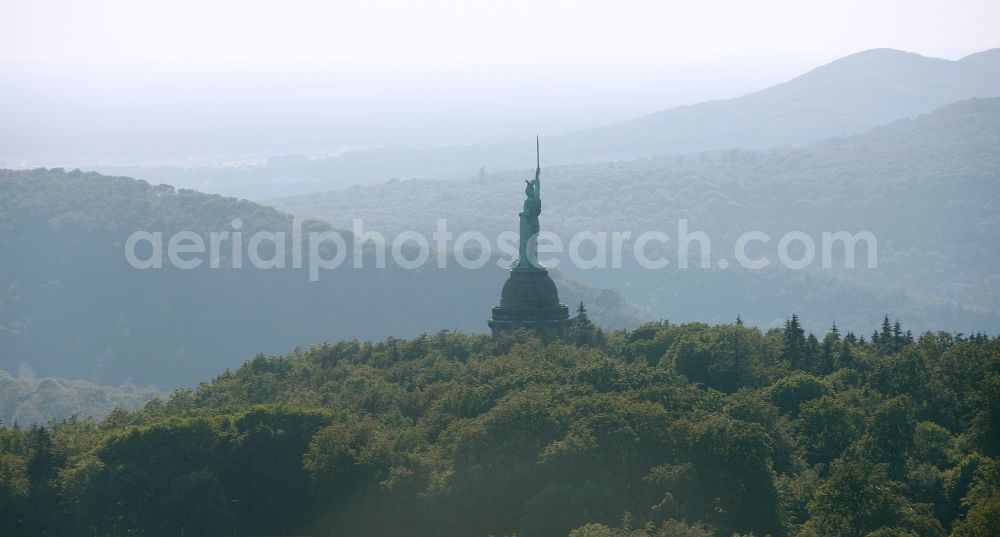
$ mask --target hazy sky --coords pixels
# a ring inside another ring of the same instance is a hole
[[[1000,3],[994,0],[904,1],[842,0],[808,1],[655,1],[423,0],[277,1],[233,0],[221,1],[189,0],[148,1],[138,0],[3,0],[0,4],[0,52],[5,60],[73,62],[161,61],[178,62],[344,62],[465,59],[520,59],[544,57],[652,56],[753,57],[799,56],[834,57],[873,47],[899,48],[936,56],[952,56],[996,46],[1000,32]]]
[[[0,111],[7,121],[0,128],[0,156],[50,153],[187,153],[193,147],[207,151],[286,150],[309,138],[312,127],[338,131],[312,147],[404,142],[415,138],[432,144],[490,140],[535,129],[552,134],[711,98],[733,97],[777,83],[840,57],[869,48],[888,47],[952,59],[1000,45],[1000,2],[995,0],[907,1],[603,1],[477,0],[443,1],[360,0],[315,2],[285,1],[0,0]],[[230,129],[245,139],[248,127],[285,130],[289,144],[205,144],[195,136],[212,126],[211,142],[227,139],[217,133]]]

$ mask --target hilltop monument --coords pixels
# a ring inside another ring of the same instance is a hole
[[[560,303],[557,289],[546,268],[537,261],[537,237],[540,229],[539,218],[541,211],[540,184],[540,161],[539,142],[536,135],[536,168],[534,180],[525,180],[525,199],[522,211],[519,215],[519,258],[514,262],[508,279],[502,288],[500,305],[492,308],[492,317],[488,324],[494,336],[504,331],[525,328],[565,335],[570,324],[568,307]]]

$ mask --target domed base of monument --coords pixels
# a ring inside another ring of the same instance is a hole
[[[557,288],[545,269],[516,269],[511,270],[509,278],[503,286],[500,305],[492,308],[492,317],[488,324],[495,336],[504,331],[525,328],[564,335],[569,325],[569,311],[567,306],[559,302]]]

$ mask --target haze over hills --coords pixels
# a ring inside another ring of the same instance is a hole
[[[999,0],[697,2],[566,0],[139,1],[0,0],[0,537],[1000,537],[1000,51]]]
[[[899,120],[852,137],[828,139],[803,148],[760,151],[725,150],[602,164],[545,167],[546,202],[541,225],[567,239],[576,231],[631,231],[633,239],[646,230],[664,231],[675,241],[667,245],[671,268],[649,271],[626,263],[622,269],[576,270],[567,262],[559,268],[582,280],[623,290],[626,298],[646,307],[654,316],[679,321],[727,322],[740,313],[748,323],[764,326],[780,325],[790,309],[799,312],[816,332],[834,323],[856,331],[877,323],[886,312],[916,329],[1000,330],[1000,256],[1000,213],[994,201],[1000,197],[1000,98],[960,101],[914,119]],[[510,199],[529,170],[451,181],[396,181],[315,195],[274,200],[275,206],[297,215],[326,219],[337,226],[349,226],[352,219],[361,217],[367,226],[393,232],[410,228],[430,234],[438,218],[445,218],[456,233],[470,228],[492,234],[511,227],[506,215],[516,208]],[[878,238],[878,269],[821,270],[818,263],[802,271],[781,270],[777,265],[775,242],[789,231],[804,231],[814,240],[819,254],[822,232],[870,231]],[[706,231],[712,241],[713,269],[675,270],[679,221],[687,218],[690,229]],[[773,265],[761,271],[715,269],[718,259],[732,260],[734,242],[744,231],[766,231],[774,240],[752,255],[769,255]]]
[[[971,98],[1000,96],[1000,48],[983,51],[955,61],[927,57],[892,49],[874,49],[855,54],[815,69],[784,83],[743,96],[668,109],[629,121],[573,132],[562,136],[543,139],[545,165],[596,162],[727,148],[764,148],[789,145],[802,145],[833,136],[850,135],[889,121],[916,116],[955,101]],[[523,167],[531,156],[530,133],[523,140],[493,144],[423,147],[390,146],[313,159],[301,155],[270,158],[265,165],[218,167],[136,166],[96,166],[103,173],[127,175],[204,191],[261,200],[272,197],[318,191],[397,178],[439,178],[470,175],[484,166],[489,172]]]
[[[924,57],[917,54],[890,49],[874,49],[855,54],[817,68],[790,81],[738,98],[708,102],[665,110],[635,120],[569,134],[554,141],[552,151],[560,158],[600,160],[643,157],[672,153],[736,147],[754,149],[791,145],[798,146],[829,137],[857,133],[876,125],[926,112],[955,101],[976,97],[1000,96],[1000,49],[983,51],[955,61]]]
[[[673,235],[681,217],[713,238],[713,263],[731,253],[731,242],[743,231],[760,228],[776,238],[795,228],[808,232],[872,230],[879,238],[879,269],[868,271],[639,270],[626,264],[622,271],[576,270],[566,263],[559,269],[591,285],[622,290],[631,307],[613,292],[560,281],[567,304],[584,300],[604,327],[629,326],[646,317],[726,323],[741,314],[748,323],[763,326],[779,325],[791,310],[804,315],[813,331],[825,330],[833,320],[846,328],[865,329],[888,313],[915,329],[998,330],[1000,305],[997,208],[1000,144],[998,99],[977,99],[949,105],[932,114],[879,127],[859,136],[821,142],[805,148],[752,151],[725,150],[606,164],[545,167],[546,205],[542,227],[565,235],[580,230],[663,230]],[[260,351],[281,352],[295,345],[345,337],[410,336],[443,328],[479,331],[503,279],[503,270],[477,271],[461,281],[448,271],[382,272],[349,271],[314,288],[303,274],[257,273],[231,278],[226,271],[136,271],[125,265],[121,242],[136,229],[219,231],[236,215],[256,227],[288,227],[290,217],[259,205],[126,179],[57,171],[3,172],[4,262],[2,268],[4,369],[32,361],[39,373],[115,384],[129,379],[168,386],[193,382]],[[356,216],[385,234],[406,229],[430,232],[437,218],[447,218],[453,231],[473,229],[490,233],[511,229],[524,170],[457,181],[398,181],[276,202],[290,213],[323,218],[346,229]],[[148,316],[149,304],[165,304]],[[297,318],[293,325],[275,320]]]
[[[240,364],[258,352],[273,353],[328,340],[410,337],[442,330],[485,331],[490,307],[496,303],[507,272],[491,262],[479,270],[464,270],[452,260],[445,270],[430,265],[407,271],[389,261],[381,270],[368,256],[356,270],[352,251],[338,269],[323,271],[316,282],[310,281],[307,262],[297,270],[288,250],[286,268],[269,270],[252,267],[245,253],[255,231],[283,232],[291,238],[292,217],[256,203],[95,173],[42,169],[26,171],[0,170],[0,301],[0,370],[17,371],[20,363],[29,363],[38,375],[83,379],[105,385],[132,380],[141,386],[156,383],[161,389],[193,384]],[[183,271],[165,260],[162,269],[137,270],[127,263],[124,245],[134,231],[162,232],[164,256],[169,238],[180,231],[195,231],[208,245],[210,232],[232,232],[236,217],[243,223],[243,269],[232,268],[232,256],[224,245],[217,269],[203,257],[200,267]],[[586,302],[593,318],[605,326],[634,326],[644,317],[612,290],[596,289],[564,278],[558,280],[565,303]],[[304,232],[329,230],[329,225],[305,222]]]
[[[0,368],[0,422],[9,425],[17,424],[22,427],[34,425],[46,425],[54,421],[61,421],[75,416],[81,420],[90,419],[100,420],[116,409],[133,410],[141,407],[154,398],[164,396],[164,393],[151,388],[143,388],[127,383],[120,386],[100,386],[86,381],[55,378],[34,378],[30,371],[22,371],[16,378]]]
[[[643,318],[729,322],[739,313],[750,324],[774,327],[795,310],[819,333],[835,321],[846,328],[865,329],[889,313],[916,329],[998,330],[1000,304],[998,244],[997,183],[1000,113],[996,98],[964,101],[914,119],[896,121],[853,137],[829,139],[806,147],[754,151],[725,149],[614,163],[554,165],[557,160],[601,158],[598,148],[575,151],[604,136],[606,156],[624,148],[672,153],[686,147],[804,143],[824,133],[853,130],[882,117],[915,115],[923,108],[962,95],[996,93],[1000,50],[994,49],[951,62],[883,49],[856,54],[770,89],[739,98],[674,109],[624,123],[542,142],[547,198],[542,227],[564,235],[581,230],[664,230],[673,235],[681,217],[713,238],[713,263],[731,253],[732,240],[746,229],[762,229],[776,237],[809,221],[807,232],[871,229],[880,238],[878,271],[646,271],[627,264],[619,271],[560,269],[588,285],[560,281],[566,303],[587,302],[595,319],[608,327],[633,325]],[[375,297],[360,298],[372,275],[356,275],[311,288],[304,276],[257,275],[229,280],[221,271],[137,273],[124,265],[120,242],[136,228],[221,230],[232,217],[287,227],[289,217],[255,204],[88,173],[3,172],[6,262],[2,268],[4,368],[40,359],[39,373],[115,384],[129,379],[168,386],[193,382],[260,351],[279,352],[299,344],[345,337],[410,336],[443,328],[478,331],[503,279],[503,270],[477,273],[460,294],[438,292],[454,280],[450,274],[388,272]],[[437,218],[447,218],[452,228],[497,232],[511,229],[520,182],[527,170],[495,173],[496,165],[472,179],[453,181],[398,181],[275,201],[286,212],[320,218],[347,229],[355,216],[386,234],[409,229],[430,232]],[[446,163],[454,173],[474,174],[486,159],[508,154],[512,170],[530,163],[530,148],[511,145],[366,151],[329,159],[279,158],[259,167],[133,169],[137,173],[204,185],[207,190],[257,193],[311,190],[345,181],[376,179],[405,169],[407,178]],[[170,304],[148,319],[136,314],[152,303]],[[706,126],[699,131],[667,125],[694,119]],[[632,305],[589,285],[621,290]],[[629,136],[663,141],[663,145],[621,142]],[[276,332],[274,319],[305,318]],[[353,302],[373,305],[362,313],[344,306]],[[115,297],[106,309],[92,307],[109,294]],[[204,328],[220,321],[226,328],[220,334]],[[239,303],[235,317],[225,301]],[[134,357],[147,356],[155,371]]]

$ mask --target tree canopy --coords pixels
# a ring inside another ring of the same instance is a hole
[[[893,347],[833,330],[824,336],[840,351],[826,364],[822,348],[805,346],[797,358],[787,347],[804,336],[794,323],[765,332],[741,325],[674,324],[666,321],[646,324],[633,331],[605,331],[589,325],[586,337],[543,338],[524,332],[492,338],[446,332],[378,343],[347,341],[297,350],[285,356],[258,356],[194,389],[181,389],[136,411],[116,411],[101,421],[70,419],[44,426],[0,428],[0,532],[5,535],[206,535],[280,535],[303,534],[372,535],[681,536],[986,535],[994,529],[1000,492],[1000,463],[996,449],[1000,339],[977,334],[926,333]]]

